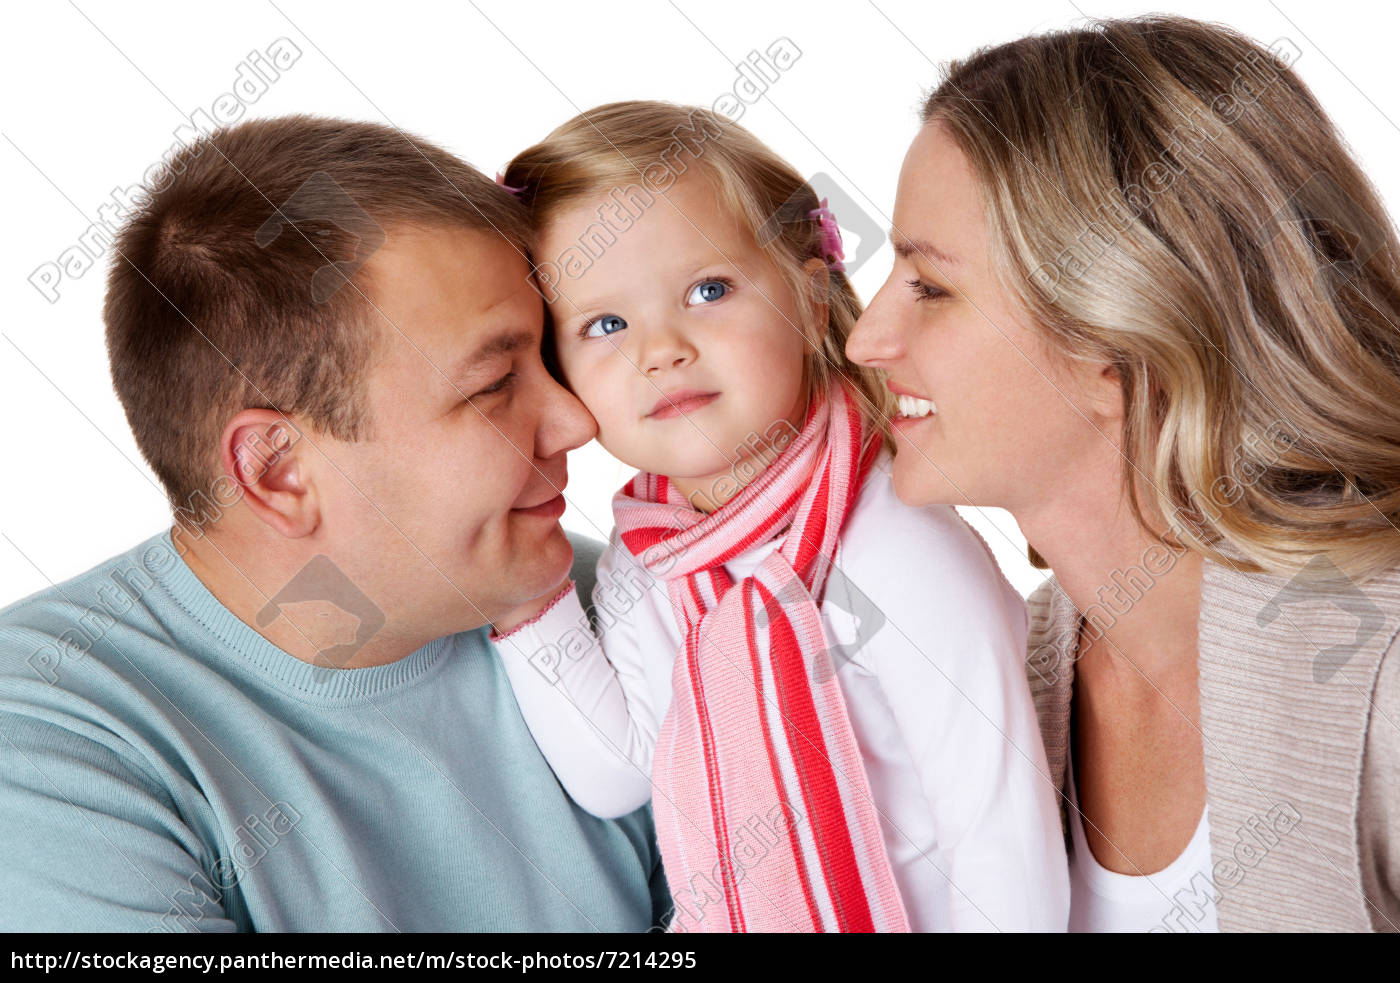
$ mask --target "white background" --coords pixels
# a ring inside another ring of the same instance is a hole
[[[3,137],[0,155],[8,201],[0,274],[5,312],[0,340],[0,417],[4,422],[0,523],[0,606],[76,574],[169,525],[165,500],[133,443],[107,374],[100,311],[109,253],[49,304],[27,280],[36,268],[76,244],[116,186],[129,187],[172,146],[175,128],[230,89],[246,56],[287,36],[304,54],[243,117],[307,112],[391,123],[441,144],[489,173],[571,115],[608,101],[643,97],[709,106],[737,81],[736,62],[786,36],[803,55],[740,120],[805,174],[828,173],[883,227],[888,225],[900,160],[915,131],[920,95],[938,80],[938,64],[986,45],[1103,16],[1127,16],[1165,9],[1122,3],[934,3],[893,0],[863,3],[647,2],[314,3],[291,0],[262,4],[80,2],[6,5]],[[1303,52],[1295,67],[1331,114],[1392,209],[1400,199],[1400,97],[1392,66],[1400,12],[1372,3],[1225,2],[1171,4],[1170,12],[1229,24],[1266,44],[1286,36]],[[594,444],[571,456],[566,527],[604,538],[611,526],[609,498],[631,473]],[[995,510],[962,508],[993,547],[1013,584],[1028,593],[1043,576],[1024,561],[1024,542],[1010,516]],[[888,244],[853,277],[862,298],[872,297],[893,262]]]

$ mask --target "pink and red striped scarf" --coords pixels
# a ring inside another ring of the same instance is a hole
[[[671,931],[908,931],[908,920],[889,863],[861,758],[827,649],[818,607],[845,519],[880,448],[880,438],[865,426],[851,394],[839,380],[809,408],[802,430],[771,465],[725,506],[708,515],[694,509],[664,476],[639,472],[614,498],[614,512],[623,542],[632,554],[666,581],[684,642],[673,667],[671,704],[659,734],[652,770],[654,815],[659,844],[675,905]],[[722,565],[758,545],[780,537],[782,541],[751,576],[736,584]]]

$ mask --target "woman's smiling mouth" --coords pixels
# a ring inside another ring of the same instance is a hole
[[[936,414],[937,410],[934,401],[887,379],[886,386],[896,396],[897,412],[892,418],[892,423],[896,424],[923,419]]]

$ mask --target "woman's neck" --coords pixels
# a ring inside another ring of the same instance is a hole
[[[1153,678],[1195,662],[1197,651],[1197,632],[1202,566],[1201,555],[1141,528],[1123,495],[1104,488],[1041,504],[1033,510],[1012,511],[1024,534],[1053,570],[1058,583],[1085,620],[1084,636],[1111,661],[1126,660],[1134,670]]]

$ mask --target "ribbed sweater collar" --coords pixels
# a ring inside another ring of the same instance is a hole
[[[451,635],[434,640],[399,660],[382,665],[351,669],[333,669],[311,665],[274,645],[225,607],[194,573],[174,547],[167,529],[138,548],[143,554],[152,547],[169,550],[175,559],[155,578],[178,609],[211,636],[240,669],[300,701],[329,706],[366,702],[409,684],[430,670],[446,652]]]

